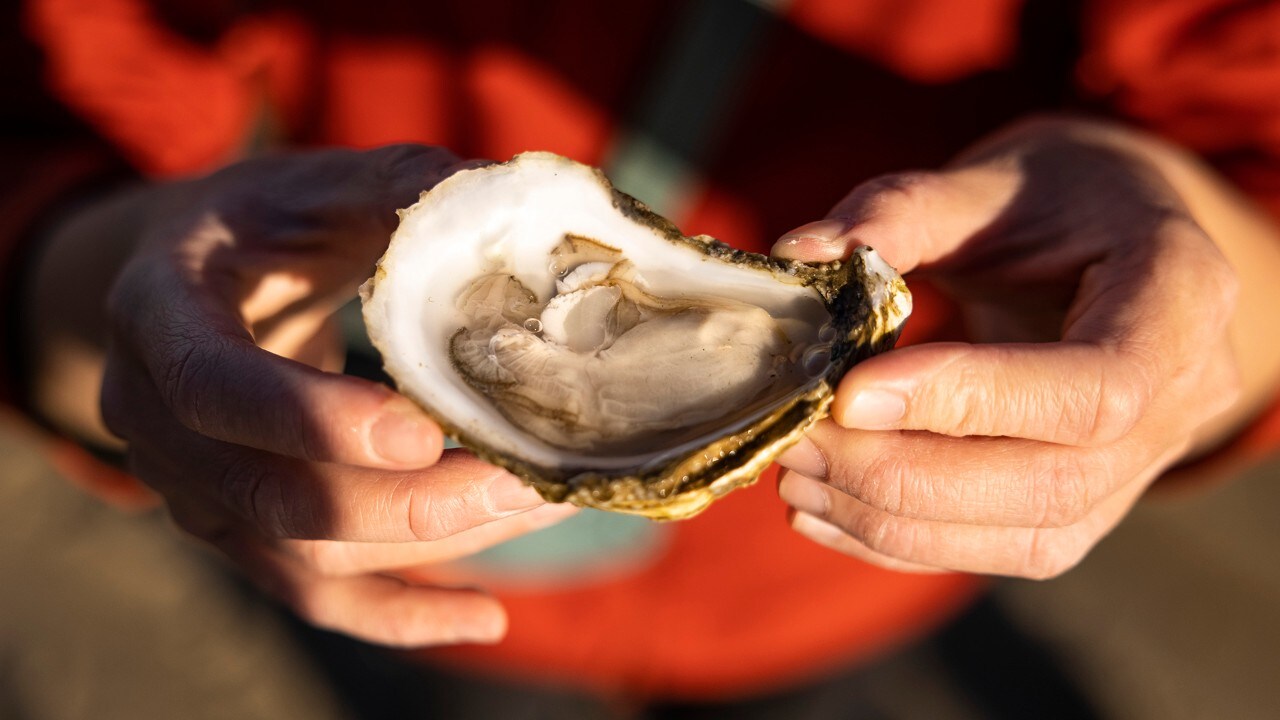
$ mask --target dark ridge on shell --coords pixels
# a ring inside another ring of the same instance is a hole
[[[766,269],[781,274],[797,278],[808,284],[819,284],[818,290],[829,302],[831,294],[830,288],[822,286],[821,280],[838,275],[844,266],[844,262],[838,261],[822,264],[812,264],[796,261],[779,259],[768,255],[737,249],[722,241],[707,235],[686,236],[669,220],[655,212],[641,201],[609,185],[613,206],[629,219],[642,225],[655,229],[671,241],[700,245],[700,249],[709,257],[734,264]],[[609,182],[601,176],[604,182]]]
[[[668,486],[663,493],[663,488],[671,483],[639,482],[633,484],[636,499],[656,500],[702,489],[712,484],[717,478],[735,471],[749,464],[760,450],[774,441],[776,437],[770,430],[779,427],[796,427],[804,423],[810,416],[817,401],[810,399],[797,403],[735,448],[733,454],[728,454],[700,471],[680,479],[673,488]],[[595,499],[606,501],[612,499],[619,490],[617,480],[627,477],[624,473],[604,473],[590,472],[569,477],[564,482],[565,489],[562,494],[557,487],[557,492],[562,497],[585,488]],[[671,470],[687,460],[689,456],[685,455],[668,462],[664,467],[652,468],[660,471],[654,477],[666,477]]]
[[[872,336],[879,328],[878,318],[873,318],[873,311],[867,291],[865,261],[860,254],[854,254],[847,267],[846,281],[837,286],[835,297],[830,302],[829,308],[839,340],[832,346],[831,361],[839,374],[843,374],[852,365],[876,353],[881,345],[872,341]],[[896,334],[888,342],[892,344],[896,338]]]
[[[646,469],[658,480],[645,480],[628,474],[629,471],[609,472],[581,472],[565,475],[552,479],[532,468],[518,467],[512,470],[533,484],[550,501],[559,502],[584,491],[596,502],[607,503],[619,496],[628,497],[635,501],[651,501],[660,500],[707,487],[716,479],[749,463],[756,450],[771,441],[768,433],[760,433],[734,448],[734,452],[697,472],[680,477],[672,475],[673,470],[689,459],[687,454]],[[811,410],[812,402],[803,402],[790,409],[768,427],[774,427],[781,423],[803,422]]]
[[[628,219],[658,231],[670,239],[678,240],[684,237],[678,228],[671,221],[655,212],[641,201],[613,187],[607,180],[603,180],[611,192],[613,206]]]

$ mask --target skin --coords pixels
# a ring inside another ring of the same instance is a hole
[[[1252,416],[1275,389],[1280,353],[1266,332],[1280,264],[1280,237],[1258,212],[1191,157],[1134,132],[1068,120],[1025,124],[983,143],[941,172],[887,176],[859,186],[826,218],[780,239],[776,254],[810,261],[838,258],[867,243],[902,270],[929,277],[963,307],[975,343],[931,344],[891,352],[856,367],[840,386],[833,415],[787,456],[779,489],[799,533],[849,554],[902,570],[950,569],[1047,578],[1070,567],[1120,518],[1161,470],[1194,452],[1214,446]],[[394,212],[460,165],[442,149],[401,146],[364,153],[333,151],[250,161],[198,180],[143,188],[101,200],[68,217],[49,240],[26,306],[34,402],[54,423],[101,443],[124,440],[133,470],[160,495],[181,527],[218,547],[255,580],[314,623],[378,642],[401,645],[497,640],[506,628],[501,606],[481,591],[409,586],[383,571],[456,557],[562,518],[573,509],[546,504],[512,477],[463,453],[441,453],[441,431],[404,399],[381,386],[334,374],[337,346],[330,315],[371,271],[395,222]]]
[[[162,498],[179,527],[219,548],[252,578],[314,624],[392,646],[498,640],[507,622],[501,604],[480,590],[412,586],[382,571],[455,558],[566,517],[573,508],[547,505],[515,477],[456,450],[442,453],[442,431],[409,401],[381,385],[335,374],[340,353],[330,316],[370,274],[396,222],[395,211],[464,164],[445,150],[399,145],[369,152],[330,151],[244,162],[202,179],[142,188],[87,206],[53,233],[37,273],[26,326],[42,330],[29,336],[36,404],[52,419],[99,441],[124,440],[130,469]],[[101,415],[91,404],[101,388]]]
[[[1147,136],[1112,126],[1072,120],[1041,120],[1020,125],[978,145],[942,171],[885,176],[856,187],[824,220],[800,227],[777,242],[775,254],[797,260],[834,260],[858,246],[871,245],[902,272],[929,279],[959,305],[973,342],[927,344],[896,350],[858,365],[842,380],[829,419],[782,459],[779,494],[792,508],[792,527],[816,542],[884,566],[911,571],[957,570],[1034,578],[1054,577],[1072,567],[1123,518],[1152,482],[1171,466],[1217,446],[1251,419],[1276,391],[1280,354],[1268,310],[1280,304],[1280,233],[1257,209],[1189,155]]]

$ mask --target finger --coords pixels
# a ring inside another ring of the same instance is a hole
[[[806,513],[794,511],[790,515],[790,525],[798,533],[814,542],[846,555],[883,568],[900,572],[923,574],[935,574],[948,571],[943,569],[904,561],[876,552],[835,526]]]
[[[119,434],[130,439],[129,458],[133,473],[162,493],[173,507],[177,501],[199,506],[208,533],[220,533],[226,524],[221,517],[231,514],[264,536],[378,542],[431,541],[544,504],[540,496],[513,476],[462,451],[451,451],[432,468],[398,472],[302,461],[215,440],[193,432],[169,418],[153,387],[119,368],[130,363],[113,359],[108,366],[115,379],[104,386],[104,409]]]
[[[323,372],[260,349],[232,313],[209,293],[192,290],[169,269],[151,262],[127,269],[113,294],[113,315],[151,384],[158,390],[168,413],[188,428],[215,439],[303,459],[377,467],[422,467],[438,458],[444,442],[439,427],[409,401],[377,383]],[[122,417],[115,404],[130,406],[130,398],[114,395],[103,405],[109,421]],[[113,370],[120,375],[135,371],[121,361]]]
[[[900,518],[842,493],[831,493],[829,505],[799,509],[839,528],[872,551],[908,563],[959,571],[1042,579],[1057,576],[1072,568],[1130,509],[1156,475],[1152,469],[1101,503],[1081,522],[1061,528],[1022,528],[973,525]],[[790,482],[825,487],[821,482],[796,475]]]
[[[512,474],[483,462],[464,451],[449,451],[433,468],[396,472],[296,460],[204,438],[175,424],[170,427],[152,426],[130,450],[136,474],[169,498],[202,499],[204,505],[220,508],[264,537],[367,542],[407,542],[436,540],[543,505],[546,501]]]
[[[1155,395],[1193,397],[1211,355],[1204,349],[1219,344],[1235,298],[1230,269],[1197,228],[1175,220],[1158,236],[1126,256],[1095,264],[1083,277],[1076,302],[1069,310],[1061,342],[1030,344],[936,344],[916,346],[878,356],[853,368],[842,381],[832,408],[833,417],[845,427],[867,429],[920,429],[952,435],[1004,435],[1062,443],[1098,446],[1121,439],[1145,415]]]
[[[1143,470],[1167,444],[1134,440],[1099,449],[1074,447],[1010,438],[956,438],[925,433],[847,432],[828,422],[820,422],[809,432],[808,441],[823,460],[817,468],[792,454],[780,458],[780,463],[827,484],[819,488],[810,483],[792,484],[786,474],[778,486],[781,498],[803,511],[821,507],[826,495],[843,493],[898,517],[948,522],[1019,527],[1063,527],[1080,521],[1122,484]],[[822,493],[822,497],[806,495],[805,491]]]
[[[1117,441],[1129,432],[1146,411],[1155,388],[1146,359],[1091,343],[1064,342],[1060,343],[971,345],[962,343],[934,343],[909,347],[871,358],[854,367],[841,381],[831,410],[833,419],[845,428],[871,430],[924,430],[954,436],[1007,436],[1075,445],[1099,446]]]
[[[130,396],[134,404],[115,421],[130,440],[129,457],[134,474],[164,495],[172,508],[178,501],[199,506],[213,533],[223,530],[223,516],[230,514],[265,536],[376,542],[404,542],[434,540],[542,505],[542,498],[517,478],[460,450],[450,451],[432,468],[397,472],[297,460],[200,436],[168,418],[153,388],[144,387]],[[128,380],[111,384],[121,388]]]
[[[320,575],[285,554],[239,537],[226,539],[220,546],[224,552],[246,570],[252,579],[310,623],[374,643],[400,647],[413,647],[467,642],[490,643],[500,640],[506,633],[507,621],[505,611],[495,598],[475,590],[416,586],[391,577],[372,575],[339,578]]]
[[[414,567],[448,561],[471,555],[510,539],[554,525],[576,513],[579,509],[566,503],[543,505],[527,512],[500,519],[431,542],[379,543],[364,543],[318,540],[279,540],[279,547],[309,568],[324,575],[340,576]]]
[[[856,246],[869,245],[901,273],[935,262],[951,253],[967,239],[993,223],[1018,190],[1015,174],[987,168],[968,168],[946,172],[907,172],[881,176],[858,186],[833,208],[826,219],[804,225],[783,235],[771,250],[778,257],[809,262],[823,262],[846,258]]]

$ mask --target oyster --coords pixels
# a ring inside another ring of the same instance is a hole
[[[853,363],[892,346],[912,304],[903,280],[871,248],[859,248],[848,261],[807,265],[739,251],[707,236],[684,237],[672,224],[613,187],[599,171],[552,154],[527,152],[506,163],[456,173],[407,208],[373,277],[361,288],[366,326],[399,390],[427,410],[450,435],[484,459],[521,476],[547,499],[671,520],[692,516],[734,488],[752,483],[771,461],[828,411],[837,381]]]

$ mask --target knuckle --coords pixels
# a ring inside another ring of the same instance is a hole
[[[886,513],[872,512],[863,514],[854,520],[851,534],[858,538],[867,547],[876,553],[897,558],[910,558],[917,541],[916,534],[913,529],[913,523]]]
[[[206,408],[208,399],[214,390],[210,368],[217,364],[216,351],[212,353],[204,343],[184,333],[178,333],[164,341],[166,346],[162,351],[169,359],[158,380],[165,401],[180,422],[190,429],[201,433],[209,424]]]
[[[395,493],[407,493],[407,501],[393,500],[409,508],[409,525],[414,538],[425,541],[440,540],[493,520],[512,515],[513,511],[496,508],[490,495],[492,477],[469,483],[460,491],[445,491],[439,486],[423,482],[421,477],[409,476],[396,488]]]
[[[279,441],[292,443],[297,449],[292,451],[299,457],[314,461],[333,460],[342,441],[343,433],[341,429],[333,426],[334,418],[323,414],[318,417],[298,418],[298,421],[283,423],[276,426],[276,437]],[[272,391],[264,386],[261,390],[253,389],[264,396]]]
[[[978,355],[973,348],[958,348],[959,352],[953,350],[938,371],[939,378],[946,378],[934,386],[919,390],[924,406],[931,409],[930,428],[945,435],[958,436],[996,434],[1001,417],[1024,415],[1023,408],[1017,406],[1025,400],[1016,393],[996,393],[991,374],[992,362]]]
[[[432,495],[428,492],[418,492],[415,483],[405,482],[395,489],[396,494],[403,497],[402,505],[406,510],[407,515],[406,524],[412,536],[418,540],[425,541],[436,539],[435,524],[431,521],[434,516]]]
[[[911,458],[895,453],[882,453],[869,463],[865,472],[859,474],[858,480],[846,480],[842,486],[854,497],[893,516],[901,516],[911,511],[914,505],[909,498],[914,496],[913,490],[916,479],[915,469]]]
[[[448,537],[459,530],[459,518],[467,514],[466,508],[470,506],[466,493],[451,497],[440,497],[429,488],[422,488],[414,479],[405,479],[393,491],[393,501],[407,512],[407,525],[412,536],[419,541],[433,541]]]
[[[1019,402],[1019,397],[995,398],[990,396],[989,385],[979,374],[968,368],[961,368],[958,372],[958,380],[956,386],[963,389],[953,394],[948,411],[939,421],[939,426],[944,434],[960,437],[971,435],[986,435],[992,433],[995,427],[995,410],[1000,407],[999,403],[1008,404]],[[1027,414],[1019,409],[1011,409],[1010,415],[1018,416]]]
[[[1083,386],[1079,384],[1071,384],[1056,398],[1046,399],[1046,403],[1056,401],[1057,423],[1053,437],[1069,438],[1085,445],[1092,444],[1094,436],[1097,431],[1098,407],[1103,390],[1100,376],[1097,381],[1090,386]],[[1045,408],[1047,416],[1052,409]]]
[[[1092,409],[1085,421],[1084,431],[1080,441],[1082,445],[1094,447],[1113,443],[1128,435],[1145,415],[1149,406],[1152,393],[1144,364],[1139,363],[1127,377],[1120,379],[1100,375],[1096,388],[1091,390],[1090,399],[1085,404]]]
[[[248,459],[240,459],[229,462],[224,470],[220,485],[223,502],[234,512],[260,531],[271,537],[297,537],[302,535],[294,514],[284,511],[283,482],[281,477],[265,464]]]
[[[1077,523],[1089,513],[1094,503],[1094,486],[1101,472],[1093,453],[1083,452],[1046,453],[1036,479],[1032,484],[1035,497],[1032,504],[1035,508],[1036,526],[1042,528],[1059,528]]]

